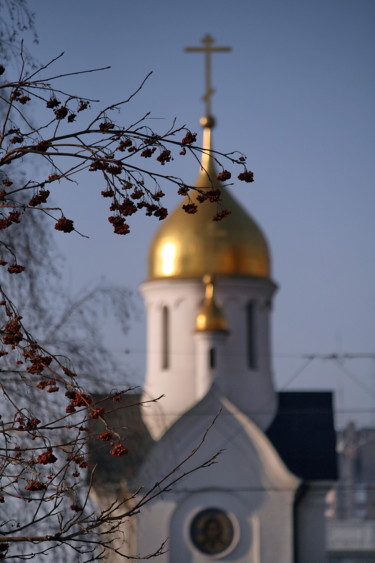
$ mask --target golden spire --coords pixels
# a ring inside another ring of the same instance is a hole
[[[230,52],[232,47],[214,47],[213,44],[215,40],[207,33],[203,39],[202,38],[203,47],[186,47],[185,52],[195,52],[204,53],[205,57],[205,92],[202,99],[205,103],[205,118],[213,120],[211,112],[211,99],[215,91],[212,86],[211,81],[211,54],[217,52]],[[213,122],[211,125],[201,122],[201,125],[205,127],[213,127]]]
[[[227,322],[221,309],[216,303],[214,293],[215,288],[213,278],[209,275],[204,275],[203,281],[205,284],[205,296],[203,304],[196,318],[196,332],[228,332],[228,327]]]

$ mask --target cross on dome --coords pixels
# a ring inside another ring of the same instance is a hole
[[[205,57],[205,92],[202,99],[205,103],[205,119],[213,121],[211,110],[211,100],[215,91],[211,83],[211,57],[212,53],[223,52],[230,52],[233,48],[225,46],[221,47],[213,45],[215,41],[211,35],[207,34],[202,38],[203,47],[186,47],[184,52],[193,52],[204,53]],[[209,126],[209,123],[201,123],[204,125]]]

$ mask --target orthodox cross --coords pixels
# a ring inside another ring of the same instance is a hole
[[[206,113],[206,117],[211,117],[211,99],[215,91],[212,87],[211,82],[211,57],[212,53],[219,52],[228,52],[232,50],[231,47],[213,47],[214,39],[208,34],[202,39],[203,47],[186,47],[185,50],[187,52],[199,52],[205,54],[205,92],[203,98],[202,98],[205,103]]]

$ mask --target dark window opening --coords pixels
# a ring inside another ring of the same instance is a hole
[[[169,339],[170,341],[170,324],[169,311],[168,307],[164,306],[162,310],[162,369],[165,370],[169,368],[170,360],[170,352],[169,348],[170,344]]]
[[[246,322],[247,352],[247,357],[248,367],[253,370],[257,368],[256,347],[256,334],[255,311],[255,307],[253,303],[249,303],[246,308]]]
[[[210,369],[214,369],[216,366],[216,352],[215,348],[210,348],[209,353],[209,365]]]

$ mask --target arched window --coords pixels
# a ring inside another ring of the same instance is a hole
[[[255,307],[254,303],[248,303],[246,307],[246,327],[247,349],[247,363],[249,368],[253,370],[257,368],[257,364],[256,349],[257,340],[255,316]]]
[[[211,369],[215,369],[216,365],[216,351],[214,347],[211,347],[209,350],[209,368]]]
[[[167,306],[163,306],[162,311],[162,328],[161,332],[162,338],[162,369],[165,370],[170,367],[170,319],[169,310]]]

